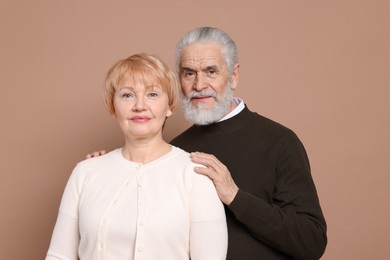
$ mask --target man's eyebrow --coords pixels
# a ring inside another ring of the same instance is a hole
[[[216,65],[210,65],[208,66],[207,66],[203,68],[201,68],[202,71],[213,70],[218,70],[218,66]],[[183,71],[196,71],[196,69],[188,67],[180,67],[180,70]]]
[[[203,69],[201,69],[205,71],[206,70],[218,70],[218,66],[216,65],[211,65],[207,66]]]
[[[180,67],[181,72],[182,71],[184,70],[191,71],[195,71],[195,69],[188,67]]]

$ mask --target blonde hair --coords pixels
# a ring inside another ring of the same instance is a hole
[[[170,69],[166,63],[156,56],[151,54],[140,53],[121,60],[114,64],[108,71],[103,89],[104,102],[109,113],[113,115],[115,114],[114,101],[114,96],[116,91],[123,82],[129,80],[133,82],[142,82],[146,85],[159,85],[166,94],[167,92],[169,105],[172,112],[176,110],[179,102],[179,96],[180,88],[175,73]]]

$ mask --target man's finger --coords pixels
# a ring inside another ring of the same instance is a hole
[[[89,158],[97,157],[105,154],[106,154],[106,150],[101,150],[99,151],[95,151],[91,153],[86,155],[87,160]]]

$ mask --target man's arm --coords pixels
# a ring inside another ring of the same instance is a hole
[[[278,154],[275,185],[273,196],[273,204],[238,188],[230,176],[229,170],[212,155],[197,153],[192,154],[193,161],[205,165],[207,168],[196,168],[196,172],[209,176],[214,182],[219,196],[224,203],[228,205],[235,216],[248,230],[258,240],[277,250],[295,258],[304,259],[318,259],[323,253],[327,244],[326,225],[319,203],[316,190],[310,172],[310,167],[304,147],[296,136],[287,136],[276,149]]]

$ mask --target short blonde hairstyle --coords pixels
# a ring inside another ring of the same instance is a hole
[[[111,115],[115,115],[114,100],[115,93],[121,84],[128,80],[132,81],[134,83],[139,82],[143,82],[146,86],[151,85],[159,85],[166,94],[167,92],[169,105],[172,112],[175,111],[179,103],[180,89],[177,78],[175,74],[164,61],[152,54],[140,53],[121,60],[114,64],[108,71],[103,89],[103,95],[106,107],[108,111]]]

